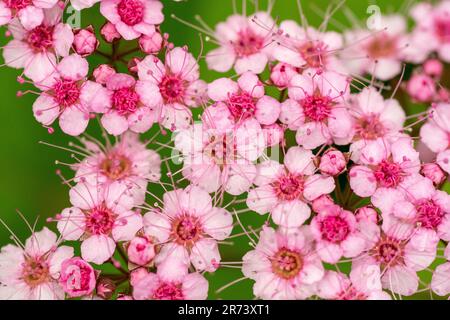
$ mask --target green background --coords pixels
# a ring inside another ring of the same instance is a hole
[[[21,239],[26,239],[30,233],[25,224],[16,212],[18,208],[32,223],[38,218],[38,231],[45,223],[45,219],[56,214],[69,205],[67,187],[61,184],[60,178],[55,174],[55,160],[70,161],[70,156],[68,152],[44,146],[37,142],[42,140],[64,146],[75,139],[66,136],[55,126],[55,132],[52,136],[34,120],[31,107],[36,96],[28,95],[20,98],[16,98],[16,92],[28,88],[16,82],[19,71],[5,67],[0,71],[0,86],[1,90],[0,107],[0,218],[6,222]],[[186,20],[195,22],[194,16],[198,14],[212,27],[217,23],[224,20],[233,12],[231,0],[190,0],[178,2],[169,0],[163,0],[166,19],[162,26],[162,31],[170,34],[170,40],[176,45],[188,44],[191,52],[198,57],[200,50],[200,44],[198,32],[177,22],[169,16],[173,13]],[[210,298],[237,299],[252,298],[252,281],[246,280],[225,290],[219,295],[215,294],[216,289],[242,276],[240,269],[220,269],[213,275],[207,275],[210,280]],[[365,12],[369,4],[377,4],[383,13],[398,12],[406,1],[379,1],[347,0],[344,6],[363,21],[370,15]],[[310,25],[319,26],[323,17],[316,11],[324,12],[331,2],[325,0],[301,1]],[[293,19],[299,21],[299,13],[295,0],[277,0],[271,15],[280,19]],[[245,238],[236,239],[234,246],[225,245],[221,247],[223,261],[239,261],[244,253],[250,249]],[[81,12],[82,27],[92,24],[98,28],[104,21],[99,13],[98,6]],[[330,22],[329,29],[340,30],[340,25],[353,26],[341,9],[334,15],[335,23]],[[210,81],[223,75],[207,70],[202,59],[201,64],[201,76],[205,81]],[[247,223],[259,227],[261,220],[255,213],[246,213],[241,218]],[[0,246],[9,242],[9,233],[2,227],[0,231]],[[89,131],[98,136],[98,126],[95,120],[90,122]],[[107,62],[102,58],[90,57],[91,65]],[[7,40],[3,35],[5,28],[2,28],[1,45],[5,44]],[[215,46],[205,42],[205,52]],[[260,7],[265,9],[266,1],[260,1]],[[248,12],[252,12],[254,6],[247,4]],[[429,294],[415,296],[429,299]],[[101,49],[107,52],[110,47],[106,46]],[[153,192],[161,194],[161,190],[157,188]],[[241,1],[237,1],[239,9]]]

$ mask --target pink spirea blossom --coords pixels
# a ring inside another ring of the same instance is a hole
[[[61,272],[60,276],[59,281],[65,292],[71,297],[78,297],[90,295],[94,291],[96,287],[96,274],[92,266],[88,263],[79,257],[68,259],[63,261],[61,267]]]
[[[58,0],[2,0],[0,3],[0,25],[4,25],[9,23],[10,21],[16,17],[18,18],[21,24],[25,29],[30,30],[40,25],[44,20],[44,9],[50,9],[55,6]]]

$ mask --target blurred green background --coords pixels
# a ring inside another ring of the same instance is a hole
[[[32,223],[38,218],[38,230],[44,225],[46,218],[54,215],[69,205],[67,187],[62,185],[60,180],[55,173],[55,160],[70,161],[69,153],[39,144],[40,140],[65,146],[73,139],[66,136],[56,127],[55,133],[51,135],[35,121],[31,109],[35,96],[29,95],[20,98],[16,98],[16,92],[26,87],[16,82],[19,71],[4,67],[0,74],[0,84],[2,96],[0,100],[0,213],[0,218],[6,222],[21,239],[25,239],[31,234],[15,210],[19,209]],[[162,31],[170,34],[170,40],[176,45],[189,45],[190,50],[196,57],[200,53],[200,44],[198,32],[181,24],[170,17],[172,13],[185,20],[195,22],[195,15],[199,15],[212,27],[233,12],[231,0],[191,0],[181,1],[163,0],[166,19],[162,27]],[[253,282],[248,280],[240,282],[217,295],[214,290],[242,276],[240,269],[220,269],[213,275],[207,275],[210,280],[210,298],[237,299],[252,298],[252,288]],[[344,5],[346,9],[353,12],[362,22],[370,16],[366,11],[369,5],[374,4],[380,7],[382,13],[405,12],[405,5],[408,1],[381,0],[377,1],[355,0],[347,0]],[[323,13],[332,2],[325,0],[301,1],[309,23],[314,26],[321,25]],[[299,12],[295,0],[277,0],[274,6],[272,16],[281,19],[293,19],[299,21]],[[250,249],[245,238],[235,239],[235,245],[224,245],[221,249],[224,261],[239,261],[244,253]],[[92,24],[98,29],[104,22],[98,11],[98,6],[81,12],[82,27]],[[342,26],[353,27],[343,10],[338,10],[328,28],[339,31]],[[254,212],[241,215],[243,221],[257,227],[261,225],[261,220]],[[202,78],[208,82],[222,75],[207,70],[203,59],[201,63]],[[0,231],[0,246],[9,242],[9,233],[1,226]],[[91,121],[89,131],[98,137],[98,126],[96,121]],[[106,62],[102,57],[89,57],[92,65]],[[248,0],[247,11],[253,13],[253,5]],[[260,8],[265,10],[267,1],[260,0]],[[205,52],[215,46],[205,42]],[[0,40],[3,45],[8,41],[2,34]],[[237,7],[241,9],[241,1],[237,0]],[[428,294],[416,297],[429,298]],[[110,50],[108,46],[101,49]],[[161,189],[153,192],[161,193]]]

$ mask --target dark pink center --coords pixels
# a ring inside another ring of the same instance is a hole
[[[282,248],[271,258],[272,270],[273,272],[282,278],[287,279],[291,279],[297,276],[301,270],[303,266],[303,261],[302,256],[297,252],[286,248]]]
[[[162,96],[167,103],[182,102],[184,97],[186,88],[184,82],[179,75],[165,75],[159,85],[160,92]]]
[[[360,292],[352,286],[350,286],[338,294],[338,300],[365,300],[367,299],[367,295],[363,293]]]
[[[101,172],[109,178],[113,180],[118,180],[128,176],[131,172],[132,163],[127,157],[117,152],[113,152],[108,154],[106,158],[100,163],[100,168]]]
[[[137,110],[140,99],[139,95],[135,91],[131,86],[126,88],[122,88],[115,91],[112,97],[112,103],[115,110],[117,110],[120,115],[126,115],[134,113]]]
[[[321,223],[320,230],[321,228],[322,238],[325,240],[334,243],[338,243],[346,239],[349,233],[350,233],[350,229],[348,224],[346,220],[338,216],[327,216]]]
[[[194,244],[202,235],[202,230],[201,225],[197,217],[187,214],[183,214],[178,218],[173,220],[172,225],[172,234],[174,239],[179,243],[183,245],[190,246]]]
[[[387,237],[382,237],[375,247],[371,249],[370,254],[380,263],[385,267],[389,266],[390,267],[404,263],[403,254],[403,244],[398,240],[393,238]]]
[[[304,111],[304,114],[311,120],[317,122],[322,122],[328,119],[332,109],[333,103],[331,98],[327,96],[323,96],[319,94],[313,95],[308,95],[300,101]]]
[[[308,41],[302,45],[298,49],[307,66],[313,68],[319,68],[325,64],[326,50],[326,46],[323,42],[319,41]]]
[[[273,181],[272,186],[277,196],[281,200],[285,200],[289,201],[292,200],[297,199],[302,196],[304,188],[304,181],[303,176],[289,173],[279,177],[274,183]]]
[[[117,7],[118,13],[122,21],[129,26],[133,26],[142,22],[145,14],[145,7],[141,0],[122,0]]]
[[[422,227],[430,229],[434,229],[440,225],[445,214],[445,213],[440,206],[436,204],[433,200],[421,200],[416,205],[416,209],[418,213],[418,222],[420,222]]]
[[[80,89],[78,84],[76,81],[68,80],[58,80],[53,87],[53,97],[60,107],[69,107],[73,105],[78,101],[80,94]]]
[[[403,179],[403,172],[400,165],[396,163],[387,160],[383,160],[377,167],[374,172],[375,177],[377,181],[380,186],[389,188],[396,187],[400,184]]]
[[[230,95],[227,104],[229,110],[233,117],[234,117],[235,121],[239,121],[247,119],[253,116],[256,110],[255,101],[253,97],[249,93],[245,92],[241,92],[239,93]]]
[[[355,132],[357,136],[363,139],[369,140],[373,140],[384,135],[385,129],[383,125],[380,121],[379,116],[374,114],[370,114],[361,118],[356,121],[355,126]]]
[[[86,229],[90,234],[97,235],[108,235],[112,231],[114,224],[115,220],[115,216],[109,209],[102,205],[95,208],[86,213]]]
[[[434,23],[434,27],[435,33],[439,38],[441,41],[446,42],[450,42],[450,16],[446,17],[441,17],[435,20]]]
[[[45,258],[41,256],[42,257],[26,257],[24,262],[22,264],[22,273],[21,277],[27,285],[33,288],[43,283],[47,282],[50,278],[49,266]]]
[[[254,54],[258,52],[263,48],[264,44],[264,37],[261,36],[254,33],[249,27],[238,32],[238,38],[233,44],[236,53],[239,57],[243,57],[248,56]]]
[[[40,25],[28,32],[27,37],[27,42],[34,50],[39,51],[46,51],[52,47],[53,43],[53,26]]]
[[[13,10],[21,10],[27,7],[32,4],[33,0],[4,0],[5,3],[7,7]]]
[[[183,300],[184,298],[182,290],[180,284],[168,283],[162,283],[154,293],[153,295],[153,299],[158,300]]]

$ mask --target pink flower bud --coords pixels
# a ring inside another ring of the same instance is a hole
[[[75,257],[64,261],[61,266],[61,270],[60,277],[59,281],[64,291],[71,297],[78,297],[85,296],[90,294],[94,291],[96,284],[96,277],[95,272],[91,265],[79,257]]]
[[[134,237],[130,242],[127,250],[129,261],[137,265],[144,266],[151,262],[155,255],[155,247],[151,240],[147,237]]]
[[[347,159],[341,151],[334,149],[329,149],[321,156],[319,168],[322,173],[327,175],[334,176],[338,175],[343,172],[346,167],[347,163]]]
[[[84,57],[92,54],[99,46],[99,42],[96,37],[94,30],[92,26],[88,26],[87,28],[83,29],[79,29],[74,31],[74,40],[73,45],[75,52]]]
[[[263,126],[263,133],[266,143],[267,146],[270,147],[277,145],[283,142],[284,136],[284,128],[278,124],[274,124],[266,126]]]
[[[443,70],[443,66],[442,62],[436,59],[430,59],[426,61],[423,66],[424,72],[431,77],[436,78],[440,78],[442,74]]]
[[[146,35],[142,35],[139,39],[139,45],[142,51],[147,54],[153,54],[157,53],[161,50],[163,42],[163,38],[159,32],[155,31],[154,33],[149,36]]]
[[[283,63],[279,63],[274,67],[272,68],[270,78],[273,83],[278,87],[281,88],[285,88],[288,86],[291,79],[294,75],[298,73],[296,69],[293,67],[287,64]]]
[[[93,75],[95,79],[96,82],[102,84],[106,84],[110,76],[114,75],[117,72],[110,66],[105,64],[101,64],[103,65],[99,65],[93,72]]]
[[[120,34],[118,32],[115,27],[115,25],[109,22],[107,22],[101,29],[100,33],[101,33],[106,42],[112,43],[112,42],[121,38]]]
[[[423,175],[429,179],[437,186],[441,185],[445,180],[446,179],[446,175],[444,171],[437,164],[433,163],[425,163],[422,167],[421,172]]]
[[[450,101],[450,92],[445,88],[440,88],[438,92],[438,100],[443,102],[447,102]]]
[[[137,74],[138,72],[138,64],[141,60],[140,58],[134,57],[136,58],[132,58],[128,63],[128,71],[131,73]]]
[[[323,195],[319,197],[312,202],[312,207],[313,211],[318,213],[322,211],[327,207],[334,205],[336,205],[335,204],[332,198],[328,195]]]
[[[355,214],[357,219],[357,221],[367,221],[375,223],[379,222],[378,221],[378,214],[376,210],[373,207],[369,206],[364,206],[366,207],[362,207],[356,210]]]
[[[113,295],[116,289],[116,285],[115,284],[111,279],[107,278],[100,278],[97,285],[96,291],[98,296],[102,298],[103,299],[110,299]]]
[[[430,76],[422,74],[415,74],[410,79],[407,84],[406,90],[411,97],[413,99],[418,102],[427,102],[432,101],[436,93],[436,88],[434,80]]]

